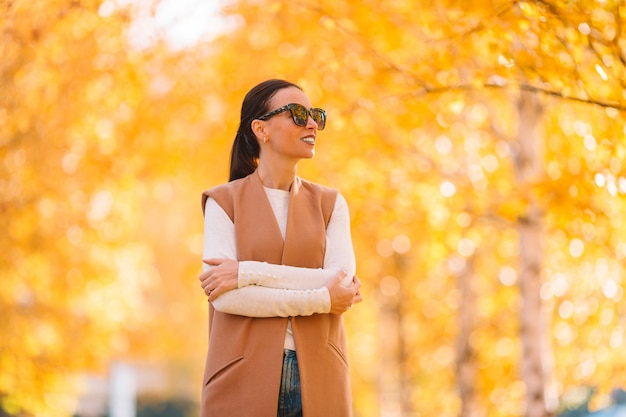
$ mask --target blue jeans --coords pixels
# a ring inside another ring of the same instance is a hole
[[[300,388],[300,380],[296,352],[291,350],[285,350],[284,355],[280,388],[278,410],[278,417],[302,417],[302,404]]]

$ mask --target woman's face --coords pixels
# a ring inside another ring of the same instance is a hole
[[[262,145],[261,158],[265,152],[279,156],[295,160],[313,158],[315,151],[315,143],[318,130],[318,126],[313,119],[309,116],[306,126],[299,126],[295,124],[291,116],[291,112],[288,110],[271,117],[265,121],[264,131],[259,139]],[[292,103],[301,104],[309,110],[312,106],[307,96],[299,89],[295,87],[288,87],[277,91],[274,96],[270,99],[269,112],[288,104]],[[263,141],[267,138],[267,142]]]

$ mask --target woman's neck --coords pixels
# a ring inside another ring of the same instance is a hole
[[[261,159],[257,170],[262,183],[265,187],[289,191],[297,173],[297,164],[293,165],[277,166],[277,164],[272,164],[264,163]]]

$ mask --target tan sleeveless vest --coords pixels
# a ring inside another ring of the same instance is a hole
[[[223,313],[216,310],[209,303],[209,347],[204,376],[201,417],[276,417],[277,410],[287,318],[253,318]],[[239,261],[250,260],[301,267],[322,268],[325,250],[325,231],[331,216],[337,194],[334,190],[296,178],[291,189],[285,242],[279,228],[257,172],[246,177],[214,188],[203,193],[202,204],[203,210],[207,197],[211,197],[223,208],[235,225],[236,242]],[[342,315],[315,314],[307,317],[295,317],[291,319],[299,366],[304,417],[346,417],[352,415],[346,342]]]

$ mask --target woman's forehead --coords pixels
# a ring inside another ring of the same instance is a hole
[[[292,103],[296,103],[301,104],[310,109],[311,104],[308,98],[305,93],[301,90],[295,87],[287,87],[289,88],[284,88],[277,91],[271,100],[273,107],[279,107],[288,104]]]

